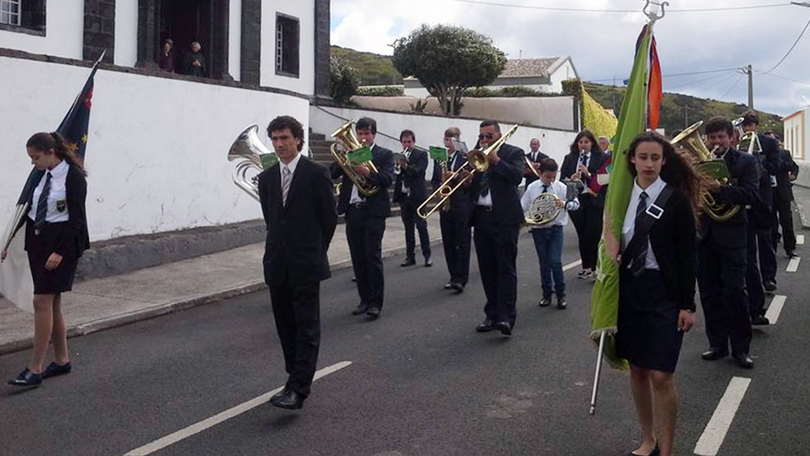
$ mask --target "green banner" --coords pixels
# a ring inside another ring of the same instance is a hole
[[[268,153],[266,154],[262,154],[260,157],[263,169],[268,169],[278,164],[279,160],[277,154],[273,153]]]
[[[365,146],[349,152],[348,151],[347,157],[348,161],[355,164],[364,163],[372,161],[373,157],[371,149],[367,146]]]
[[[430,155],[431,159],[441,162],[446,162],[448,159],[448,152],[447,148],[443,147],[435,146],[430,146]]]

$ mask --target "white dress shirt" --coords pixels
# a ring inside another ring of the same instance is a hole
[[[646,203],[648,207],[656,201],[661,192],[667,184],[660,176],[657,180],[646,189],[642,189],[635,180],[629,204],[624,220],[622,230],[622,252],[626,249],[630,242],[634,234],[636,213],[638,206],[641,193],[646,191],[647,195]],[[660,269],[656,259],[651,245],[648,238],[648,247],[645,262],[645,269],[651,269],[656,270]]]
[[[297,153],[295,157],[289,164],[285,164],[282,162],[280,162],[280,167],[281,165],[280,171],[283,176],[283,172],[284,168],[288,168],[290,171],[290,180],[293,177],[298,164],[301,158],[301,153]]]
[[[349,203],[352,204],[363,202],[365,202],[365,197],[359,193],[359,192],[356,185],[352,184],[352,188],[351,195]],[[374,144],[370,144],[372,145],[368,146],[372,151],[374,147]]]
[[[57,223],[69,221],[69,209],[67,205],[66,190],[66,178],[69,170],[69,166],[67,162],[63,160],[55,167],[44,174],[34,191],[32,203],[28,216],[31,220],[36,220],[36,215],[39,201],[41,197],[48,174],[52,174],[49,195],[46,195],[47,201],[46,223]]]
[[[579,209],[580,203],[576,197],[572,200],[567,202],[564,208],[562,208],[558,216],[552,222],[542,225],[536,226],[532,226],[531,229],[543,229],[555,226],[565,226],[568,222],[568,211],[574,211]],[[521,203],[524,213],[528,210],[532,202],[543,193],[545,183],[540,180],[536,180],[527,187],[521,199]],[[552,182],[547,191],[554,194],[563,201],[567,201],[567,197],[568,189],[567,185],[557,180]]]

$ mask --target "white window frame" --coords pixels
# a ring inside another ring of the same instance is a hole
[[[22,11],[21,0],[0,0],[0,24],[4,24],[8,25],[17,26],[21,26],[21,19]],[[14,8],[12,7],[16,7],[16,12],[13,12]]]

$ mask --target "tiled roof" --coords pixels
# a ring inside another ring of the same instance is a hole
[[[560,57],[549,57],[545,58],[524,59],[514,60],[508,60],[504,71],[500,74],[500,78],[530,77],[547,76],[549,68],[562,58]]]

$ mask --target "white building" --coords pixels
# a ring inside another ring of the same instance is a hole
[[[807,135],[810,133],[810,106],[787,116],[783,119],[784,125],[784,130],[783,139],[784,147],[792,153],[794,158],[798,160],[807,160],[810,156],[810,136]]]
[[[543,93],[562,93],[562,82],[567,79],[575,79],[579,78],[570,56],[552,57],[528,59],[508,60],[505,69],[497,79],[486,88],[493,89],[499,89],[507,87],[527,87]],[[430,96],[427,91],[416,78],[409,77],[404,79],[404,95],[423,98]]]
[[[261,218],[259,205],[230,182],[233,165],[225,159],[230,144],[247,125],[258,123],[263,134],[270,119],[286,113],[309,125],[310,102],[329,93],[329,0],[0,0],[0,84],[3,88],[0,130],[3,146],[0,152],[0,225],[8,219],[31,165],[23,145],[34,132],[55,130],[87,78],[91,64],[107,48],[107,54],[96,76],[86,160],[89,175],[87,208],[91,238],[95,241],[122,236],[232,223]],[[180,60],[192,41],[200,42],[208,67],[207,78],[166,72],[157,67],[161,43],[172,37]]]

